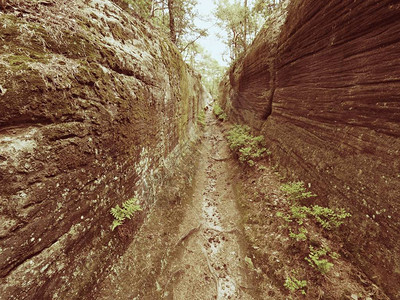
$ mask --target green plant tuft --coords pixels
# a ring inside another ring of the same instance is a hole
[[[132,198],[122,203],[122,207],[121,208],[118,204],[113,208],[111,208],[111,213],[114,218],[114,220],[111,226],[112,231],[113,230],[117,227],[123,224],[123,221],[128,218],[128,219],[132,219],[131,218],[136,211],[141,211],[142,209],[137,198]]]
[[[306,190],[304,182],[300,181],[297,182],[292,182],[285,184],[283,184],[280,188],[287,196],[290,201],[294,202],[313,197],[317,196]]]
[[[305,280],[300,280],[295,277],[296,276],[296,272],[292,271],[293,274],[286,277],[286,279],[284,285],[289,291],[293,293],[299,291],[302,293],[300,294],[306,295],[306,293],[305,289],[307,286],[307,281]]]
[[[315,217],[316,221],[325,229],[330,230],[337,228],[344,222],[344,219],[351,216],[351,214],[345,211],[343,208],[334,210],[330,208],[326,207],[322,207],[317,205],[313,205],[310,211],[310,214]]]
[[[251,135],[249,126],[236,124],[228,133],[227,137],[229,144],[230,148],[235,151],[238,155],[241,162],[246,162],[250,166],[254,166],[256,161],[271,153],[264,147],[265,145],[264,136],[255,136]]]
[[[302,226],[298,229],[298,233],[294,233],[290,228],[289,231],[289,236],[297,241],[305,241],[307,240],[307,236],[308,232],[306,228]]]
[[[297,220],[295,221],[299,224],[297,225],[303,225],[304,222],[308,215],[310,211],[309,207],[303,206],[292,205],[290,208],[291,214],[291,218]]]
[[[284,225],[289,231],[289,237],[299,242],[307,241],[308,237],[308,232],[305,226],[306,219],[314,218],[319,225],[326,230],[331,230],[336,228],[343,224],[345,218],[349,217],[352,215],[343,209],[333,209],[316,205],[312,205],[311,207],[303,206],[299,205],[299,200],[317,196],[305,189],[303,182],[299,181],[281,185],[281,190],[285,192],[286,195],[291,203],[289,212],[277,211],[276,216],[283,219],[286,224]],[[323,266],[319,267],[324,271]],[[327,264],[327,268],[329,268],[329,264]],[[317,261],[314,265],[318,263]]]
[[[326,230],[331,230],[337,228],[343,223],[345,219],[352,215],[343,209],[333,209],[316,205],[309,207],[299,205],[298,201],[317,196],[306,190],[302,181],[301,181],[283,184],[280,189],[284,192],[292,204],[290,208],[290,215],[285,215],[282,213],[277,214],[278,217],[284,218],[286,222],[291,223],[294,219],[299,225],[303,225],[305,219],[311,216]]]
[[[227,116],[225,112],[223,110],[218,103],[215,103],[213,107],[213,112],[216,117],[220,120],[223,121],[227,120]]]
[[[330,249],[326,247],[321,247],[323,248],[316,249],[312,246],[309,246],[310,252],[310,254],[304,259],[309,262],[310,266],[311,266],[323,274],[324,274],[328,273],[331,268],[333,267],[333,263],[329,262],[326,258],[320,258],[323,257],[328,257],[328,252],[330,252]]]

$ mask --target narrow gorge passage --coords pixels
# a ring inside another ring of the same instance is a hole
[[[170,290],[173,299],[253,299],[246,291],[250,287],[249,278],[246,274],[249,270],[245,263],[245,255],[241,246],[241,235],[239,227],[239,215],[233,193],[229,169],[229,158],[231,154],[217,120],[208,112],[206,129],[201,151],[201,159],[195,181],[193,208],[189,209],[179,230],[183,239],[181,253],[170,266],[170,274],[175,274],[170,278],[175,278]]]

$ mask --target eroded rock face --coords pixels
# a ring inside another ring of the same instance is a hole
[[[123,252],[130,240],[129,236],[145,213],[122,226],[122,230],[111,232],[110,225],[113,219],[109,209],[136,195],[146,211],[155,201],[165,168],[171,169],[181,150],[194,135],[197,114],[204,101],[204,93],[198,77],[187,68],[174,46],[162,38],[156,30],[132,17],[110,1],[53,0],[49,1],[8,1],[5,12],[0,12],[0,176],[0,294],[6,299],[73,299],[97,281],[115,256]]]
[[[268,28],[259,35],[245,57],[234,66],[221,86],[222,102],[232,118],[260,128],[266,137],[273,153],[273,159],[292,177],[311,183],[312,188],[320,197],[322,203],[334,207],[344,207],[353,214],[348,227],[342,229],[341,235],[346,248],[350,251],[352,259],[380,286],[394,299],[400,298],[398,286],[400,279],[400,213],[400,103],[399,99],[400,81],[400,6],[398,1],[324,1],[291,1],[286,9],[267,23]],[[277,26],[282,22],[282,18],[287,18],[283,26]]]
[[[272,101],[275,91],[275,57],[278,45],[278,39],[280,30],[286,19],[287,13],[286,7],[288,2],[284,2],[281,10],[277,10],[261,30],[253,42],[246,55],[236,62],[231,68],[225,80],[221,82],[220,95],[220,100],[225,109],[232,117],[243,122],[246,122],[259,129],[263,123],[271,113],[272,105]]]

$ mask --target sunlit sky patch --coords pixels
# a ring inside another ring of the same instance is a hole
[[[201,28],[208,29],[208,36],[200,39],[198,41],[199,44],[210,53],[212,57],[218,61],[222,65],[227,66],[228,64],[229,54],[228,49],[221,39],[216,36],[219,34],[224,36],[224,32],[216,24],[216,20],[213,14],[215,7],[214,0],[198,0],[197,9],[199,13],[199,17],[195,21],[196,25]]]

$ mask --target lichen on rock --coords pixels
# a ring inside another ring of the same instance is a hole
[[[186,65],[173,45],[149,25],[128,14],[111,1],[56,0],[44,1],[23,1],[10,0],[5,12],[0,13],[2,45],[0,49],[0,177],[3,183],[0,189],[0,237],[0,275],[2,279],[0,294],[7,299],[74,299],[98,280],[116,256],[123,253],[144,216],[157,198],[157,190],[167,167],[173,166],[179,152],[194,136],[193,132],[199,110],[203,105],[205,94],[198,78]],[[123,226],[128,235],[112,233],[110,208],[137,195],[145,212]]]

